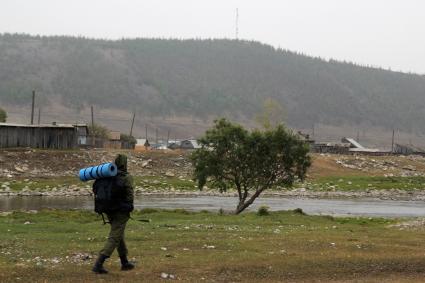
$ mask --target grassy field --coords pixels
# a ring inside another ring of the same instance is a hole
[[[307,184],[300,184],[297,186],[303,186],[307,185],[307,187],[313,190],[326,190],[347,191],[378,190],[406,190],[410,191],[416,189],[421,190],[425,188],[425,177],[395,177],[373,176],[331,176],[329,177],[322,177],[310,182]]]
[[[67,188],[71,186],[91,188],[94,181],[82,182],[76,177],[70,176],[60,176],[62,177],[34,178],[13,178],[15,179],[0,178],[0,184],[7,183],[9,188],[13,191],[21,191],[25,189],[31,191],[48,191],[65,187]],[[178,190],[189,191],[197,190],[197,186],[195,182],[189,179],[181,179],[176,177],[154,176],[133,176],[134,183],[136,187],[139,186],[144,188],[149,191],[157,189],[162,190],[173,188]]]
[[[191,213],[184,211],[166,211],[146,210],[134,213],[128,225],[127,238],[131,258],[137,261],[137,268],[129,272],[120,272],[116,253],[106,264],[111,273],[107,275],[94,275],[90,270],[97,252],[105,240],[108,228],[95,213],[83,211],[44,210],[37,213],[15,212],[11,214],[3,213],[0,217],[0,282],[161,282],[161,273],[173,274],[176,280],[186,282],[422,282],[425,275],[425,230],[419,228],[407,229],[396,226],[397,220],[362,218],[336,218],[305,215],[299,212],[275,212],[261,217],[255,213],[245,213],[241,215],[222,215],[205,212]]]

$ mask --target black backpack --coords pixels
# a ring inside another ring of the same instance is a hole
[[[110,177],[106,178],[96,179],[93,185],[94,203],[94,211],[103,216],[103,213],[110,213],[115,211],[118,209],[117,204],[116,194],[114,190],[116,186],[115,177]]]

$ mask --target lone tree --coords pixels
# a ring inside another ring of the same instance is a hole
[[[132,146],[134,147],[137,143],[137,139],[132,136],[125,134],[121,134],[120,140],[126,142],[127,142]]]
[[[283,119],[284,121],[285,113],[284,109],[282,106],[279,102],[273,99],[269,98],[268,98],[264,101],[262,111],[256,115],[255,119],[264,129],[268,130],[273,128],[282,123]]]
[[[235,213],[239,214],[252,204],[257,197],[265,190],[275,186],[290,187],[297,178],[304,179],[307,170],[311,163],[307,145],[296,135],[282,125],[263,131],[258,130],[248,131],[241,126],[230,122],[225,119],[215,120],[215,126],[207,131],[204,137],[199,140],[201,148],[193,152],[191,157],[195,168],[194,173],[195,178],[198,182],[198,186],[201,191],[207,180],[215,187],[219,187],[222,192],[232,187],[237,189],[239,200]]]
[[[2,123],[6,122],[7,118],[7,114],[6,111],[1,108],[0,109],[0,122],[4,122]]]
[[[97,138],[107,139],[109,136],[109,131],[106,127],[99,124],[93,124],[95,125],[90,125],[88,126],[89,134],[94,137]]]

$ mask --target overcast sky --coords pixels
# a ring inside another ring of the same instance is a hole
[[[425,74],[425,1],[420,0],[186,0],[24,0],[0,0],[0,32],[37,34],[44,35],[80,35],[89,37],[113,39],[143,37],[180,38],[235,38],[236,7],[239,11],[239,38],[259,41],[275,46],[325,58],[332,58],[398,70],[415,72]]]

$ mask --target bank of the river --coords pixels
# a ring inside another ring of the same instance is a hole
[[[264,192],[265,196],[323,198],[368,198],[410,200],[425,200],[425,177],[420,176],[408,177],[353,176],[335,176],[331,177],[322,177],[302,183],[296,183],[293,188],[273,188]],[[76,176],[61,176],[59,177],[32,177],[0,178],[0,196],[78,196],[91,195],[92,182],[80,182]],[[236,192],[232,190],[221,194],[217,188],[204,187],[202,191],[198,190],[197,184],[187,176],[172,176],[169,171],[169,176],[156,175],[150,176],[134,176],[135,193],[139,195],[154,195],[158,194],[192,196],[235,196]]]
[[[386,200],[397,200],[420,201],[425,200],[425,190],[419,189],[365,189],[352,191],[348,190],[324,190],[299,187],[281,190],[273,189],[264,192],[262,196],[270,197],[299,198],[347,199],[358,198],[366,198]],[[25,187],[20,189],[0,188],[0,197],[20,196],[24,197],[59,196],[69,197],[80,196],[92,196],[92,190],[90,186],[85,186],[72,185],[68,186],[56,186],[44,188],[31,188]],[[226,192],[220,192],[216,189],[205,189],[200,191],[192,187],[188,188],[161,187],[153,188],[154,187],[147,188],[135,186],[135,195],[156,195],[179,196],[211,196],[234,197],[238,195],[233,189]]]
[[[86,211],[72,211],[52,210],[28,213],[18,212],[0,214],[0,278],[1,282],[161,282],[161,276],[173,276],[176,280],[189,282],[423,282],[425,261],[423,253],[425,249],[423,223],[419,225],[400,224],[400,220],[365,218],[336,218],[320,216],[309,216],[294,212],[273,212],[267,216],[259,216],[254,213],[247,213],[240,215],[221,215],[214,213],[191,213],[184,211],[160,211],[150,209],[132,214],[134,219],[129,222],[126,235],[131,259],[137,261],[137,268],[130,272],[120,272],[116,254],[106,264],[111,274],[100,276],[92,274],[90,268],[107,234],[108,226],[103,226],[98,216]]]
[[[383,217],[388,218],[411,217],[425,217],[425,201],[403,201],[368,199],[321,199],[303,198],[259,197],[246,211],[255,211],[263,206],[268,207],[270,211],[279,211],[286,210],[301,209],[310,215],[348,216],[353,217]],[[134,204],[136,210],[141,210],[149,208],[160,209],[185,209],[189,211],[205,211],[216,212],[223,211],[231,213],[235,211],[238,201],[237,197],[199,196],[144,195],[135,197]],[[80,196],[68,197],[60,196],[38,197],[29,197],[12,196],[0,198],[0,212],[17,211],[29,211],[47,209],[81,209],[93,211],[94,203],[92,196]]]
[[[304,183],[296,183],[293,189],[283,189],[275,188],[265,192],[264,196],[316,198],[376,198],[386,200],[411,200],[416,201],[425,200],[425,158],[420,156],[385,156],[381,157],[365,156],[312,154],[313,164],[309,171],[307,179]],[[80,150],[58,151],[23,149],[0,150],[0,196],[79,196],[91,194],[91,182],[85,183],[80,182],[76,176],[79,168],[113,160],[116,153],[122,151],[110,150]],[[187,196],[234,196],[236,192],[232,191],[222,194],[216,189],[205,188],[201,193],[192,179],[192,169],[189,157],[190,153],[176,151],[168,152],[154,151],[142,152],[126,151],[129,157],[129,169],[134,177],[136,195],[152,195],[161,194]]]

